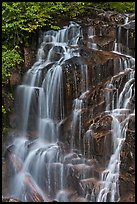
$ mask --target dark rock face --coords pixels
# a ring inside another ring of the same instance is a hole
[[[123,49],[123,50],[124,53],[128,52],[129,54],[130,55],[134,57],[135,57],[135,21],[132,21],[124,25],[120,26],[117,27],[117,31],[116,34],[117,36],[120,35],[123,37],[119,39],[119,44],[120,42]]]
[[[21,82],[20,75],[17,73],[13,73],[10,78],[10,85],[13,86],[17,85]]]
[[[128,202],[126,201],[133,202],[135,199],[135,193],[134,195],[135,189],[135,117],[134,115],[129,118],[129,122],[128,127],[126,139],[125,143],[123,144],[123,148],[121,154],[121,171],[120,180],[121,186],[120,184],[121,197],[120,201],[123,202]],[[126,187],[129,186],[129,188]]]
[[[32,68],[30,67],[34,64],[36,57],[36,50],[35,49],[37,48],[24,48],[24,58],[25,68],[24,66],[25,70],[28,70],[30,68]]]

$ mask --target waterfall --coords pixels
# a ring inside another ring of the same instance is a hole
[[[22,85],[18,86],[16,94],[16,105],[18,137],[14,138],[13,144],[14,148],[13,156],[18,155],[20,165],[16,165],[16,171],[12,180],[12,190],[11,195],[25,202],[29,202],[33,200],[35,202],[48,202],[54,200],[61,202],[74,202],[78,201],[83,202],[115,202],[119,201],[120,195],[119,191],[120,157],[122,146],[126,138],[126,133],[130,116],[135,114],[131,107],[131,101],[134,94],[134,78],[135,72],[132,68],[135,60],[130,56],[122,53],[121,44],[121,28],[119,26],[117,43],[114,43],[114,48],[111,52],[119,56],[118,67],[119,65],[119,73],[111,78],[105,85],[104,89],[108,91],[104,92],[105,109],[103,113],[111,118],[111,144],[112,152],[109,156],[108,163],[106,162],[102,170],[97,162],[92,155],[94,135],[99,132],[95,133],[96,121],[88,125],[90,126],[83,129],[84,114],[88,106],[88,97],[90,96],[96,104],[96,96],[91,97],[92,88],[90,86],[89,70],[88,65],[81,60],[79,49],[79,41],[83,36],[81,26],[74,22],[70,22],[70,24],[57,31],[49,31],[43,32],[40,42],[40,46],[37,53],[37,60],[31,68],[27,72],[24,77]],[[98,51],[97,46],[93,39],[95,35],[95,27],[89,27],[88,32],[88,38],[91,38],[91,47],[87,42],[88,48]],[[72,101],[72,107],[68,117],[66,113],[66,106],[65,96],[66,92],[70,90],[70,86],[73,90],[68,100]],[[129,73],[126,81],[119,91],[116,81],[116,78],[125,73]],[[69,123],[69,135],[62,134],[61,127],[66,128],[67,120],[67,116]],[[70,83],[68,87],[66,76],[71,73]],[[92,122],[93,112],[89,111],[88,115]],[[67,64],[70,59],[73,63],[73,68]],[[128,31],[127,33],[127,47],[128,45]],[[62,141],[67,143],[66,148]],[[121,122],[120,117],[125,117]],[[34,131],[34,135],[29,135]],[[124,21],[127,23],[128,19]],[[72,60],[76,60],[76,63]]]
[[[88,43],[88,47],[93,49],[97,49],[97,45],[94,41],[95,32],[95,28],[91,26],[91,27],[88,28],[88,38],[92,40],[90,41],[92,42]]]
[[[39,188],[43,188],[45,184],[48,196],[49,198],[53,192],[52,186],[55,181],[53,181],[53,172],[51,163],[56,163],[61,162],[60,149],[58,143],[59,125],[60,121],[64,119],[63,83],[63,79],[62,64],[68,59],[74,56],[79,56],[77,49],[74,48],[70,49],[70,46],[75,46],[81,34],[79,25],[71,21],[69,27],[65,27],[61,30],[57,32],[53,31],[48,31],[43,34],[43,39],[37,55],[37,61],[32,67],[26,74],[24,78],[23,85],[20,85],[17,90],[17,103],[20,106],[17,106],[17,110],[19,117],[19,126],[22,132],[22,136],[14,141],[16,152],[24,161],[23,168],[23,172],[29,172],[37,184]],[[37,111],[37,132],[35,144],[30,148],[29,153],[25,144],[28,142],[27,136],[28,126],[31,126],[29,117],[32,113],[32,105]],[[24,189],[24,181],[19,175],[15,177],[15,183],[21,182],[20,192],[13,191],[13,193],[22,200],[26,202],[26,197],[25,192],[20,198],[20,194]],[[86,67],[81,66],[81,74],[86,82],[86,84],[81,84],[81,90],[83,93],[87,84],[87,71]],[[60,181],[61,183],[59,189],[63,190],[63,166],[60,169]],[[46,170],[48,179],[44,183],[42,176],[46,175]],[[45,77],[42,79],[44,70],[46,73]],[[45,167],[45,173],[43,172]],[[21,148],[23,150],[20,152]],[[44,197],[42,198],[46,201]]]
[[[106,107],[106,111],[110,111],[110,116],[112,117],[112,121],[111,128],[113,132],[112,134],[113,144],[113,152],[107,167],[102,173],[101,176],[101,180],[102,184],[101,189],[97,196],[97,202],[118,202],[120,198],[119,191],[119,184],[120,164],[120,152],[123,144],[126,138],[126,132],[128,127],[128,123],[130,116],[130,115],[135,114],[132,112],[127,114],[126,117],[123,122],[119,122],[119,116],[122,115],[122,112],[129,112],[130,108],[128,105],[130,102],[130,100],[133,95],[133,85],[135,78],[135,71],[129,68],[134,64],[134,62],[130,64],[131,60],[132,62],[132,57],[127,60],[124,60],[124,65],[123,70],[125,70],[129,69],[128,78],[128,80],[119,94],[117,94],[117,97],[113,97],[111,99],[110,93],[106,93],[106,104],[108,104]],[[115,86],[114,82],[112,77],[111,83],[107,84],[107,88],[111,88]],[[119,28],[118,37],[118,41],[120,41],[120,30]],[[116,102],[114,106],[114,99],[116,98]],[[120,70],[121,68],[121,58],[120,60]],[[120,52],[120,49],[118,49],[118,52]],[[112,104],[111,106],[109,105]]]

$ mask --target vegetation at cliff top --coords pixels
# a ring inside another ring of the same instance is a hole
[[[27,45],[27,41],[31,34],[41,27],[45,26],[49,29],[59,29],[58,22],[58,17],[62,19],[65,14],[68,18],[72,18],[80,15],[84,15],[84,13],[88,7],[107,10],[115,10],[121,12],[130,12],[135,11],[135,2],[104,2],[106,3],[101,2],[97,3],[93,2],[3,2],[2,5],[2,42],[4,46],[2,46],[2,53],[3,51],[2,57],[3,61],[2,72],[2,82],[6,83],[5,77],[8,77],[10,74],[10,67],[14,67],[17,62],[19,64],[21,61],[17,47],[23,45],[24,47]]]
[[[80,16],[84,15],[89,7],[94,10],[94,9],[113,10],[120,12],[135,12],[135,2],[93,2],[2,2],[2,88],[4,88],[8,85],[10,76],[13,69],[19,67],[18,64],[22,63],[23,59],[19,48],[28,46],[28,40],[35,31],[43,27],[47,29],[59,29],[58,20],[65,17],[66,15],[68,19],[72,19],[74,17]],[[2,112],[4,115],[10,110],[6,106],[5,100],[2,95]],[[7,90],[7,98],[9,94]],[[4,97],[6,97],[5,93]]]

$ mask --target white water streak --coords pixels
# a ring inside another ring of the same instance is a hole
[[[122,123],[120,123],[117,117],[124,112],[129,110],[128,105],[131,99],[133,90],[134,76],[132,68],[128,74],[129,77],[122,90],[118,98],[118,92],[116,95],[116,106],[114,103],[114,99],[113,95],[111,100],[110,93],[106,93],[106,104],[108,104],[107,108],[106,106],[106,111],[109,111],[110,105],[112,102],[112,112],[110,109],[110,114],[112,118],[112,122],[111,126],[112,134],[113,152],[110,158],[110,160],[107,167],[102,173],[101,178],[102,186],[100,191],[97,197],[97,202],[118,202],[120,197],[119,192],[119,183],[120,163],[120,156],[121,148],[126,138],[126,134],[128,126],[128,123],[130,115],[128,113],[126,119],[124,119]],[[109,85],[108,83],[107,88],[110,87],[110,83]],[[127,67],[128,66],[123,67],[126,69]],[[111,86],[113,87],[112,83]]]

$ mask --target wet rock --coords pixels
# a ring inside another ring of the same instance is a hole
[[[123,145],[122,150],[120,156],[121,160],[120,173],[120,196],[121,194],[120,202],[135,202],[135,115],[133,114],[132,116],[132,113],[129,119],[128,127],[126,137],[126,139]]]
[[[10,80],[10,85],[12,86],[19,85],[21,81],[21,77],[20,77],[19,73],[12,73],[9,80]]]
[[[74,170],[74,165],[70,164],[67,164],[65,168],[66,169],[66,173],[65,177],[66,181],[66,187],[77,189],[79,185],[79,179],[76,175],[75,168]]]
[[[76,164],[74,165],[73,166],[73,175],[78,179],[88,178],[92,176],[92,171],[93,173],[92,168],[92,167],[85,164]]]
[[[42,59],[45,60],[47,59],[51,61],[52,62],[58,61],[63,55],[64,50],[62,46],[53,45],[55,44],[52,42],[45,43],[45,42],[42,44],[41,51],[43,53],[39,53],[42,54]]]
[[[130,21],[135,20],[135,13],[134,13],[132,14],[131,14],[128,16],[129,20]]]
[[[132,56],[134,57],[135,55],[135,29],[134,25],[135,27],[135,23],[134,21],[123,25],[120,25],[117,29],[116,35],[117,37],[117,41],[123,45],[124,47],[125,45],[125,49],[123,46],[123,51],[124,49],[126,54],[126,49],[130,49],[128,51],[131,55]]]
[[[51,43],[43,43],[46,45],[43,45],[44,54],[43,58],[46,59],[48,56],[50,50],[53,46],[55,44]]]
[[[107,11],[109,12],[104,12],[104,20],[110,22],[116,22],[120,21],[123,22],[124,20],[124,16],[123,16],[120,14],[114,11]]]
[[[123,145],[123,147],[121,153],[121,172],[127,172],[128,170],[130,171],[131,166],[133,169],[133,170],[131,174],[132,176],[132,173],[135,174],[133,173],[135,170],[135,148],[134,150],[135,146],[135,140],[134,142],[135,135],[135,131],[133,131],[127,130],[126,140]]]
[[[128,128],[129,130],[134,132],[135,130],[135,115],[133,114],[131,114],[129,120],[128,124]]]
[[[62,46],[54,46],[52,50],[51,61],[58,61],[63,55],[64,50]]]
[[[113,37],[105,36],[94,36],[93,39],[95,43],[99,46],[100,46],[100,49],[108,51],[110,50],[110,52],[113,48],[114,37],[113,39]]]
[[[78,156],[76,153],[71,153],[67,154],[64,158],[64,162],[65,164],[70,163],[72,163],[72,161],[75,157],[75,159],[79,157]]]
[[[24,60],[25,70],[29,70],[27,69],[31,68],[31,66],[35,63],[36,57],[36,48],[35,48],[29,47],[31,48],[24,48]]]
[[[2,198],[2,202],[23,202],[21,200],[14,198],[8,198],[4,197],[6,198]]]
[[[10,122],[8,123],[10,123],[10,127],[14,129],[16,128],[16,117],[17,117],[15,112],[11,114],[10,114],[9,118]]]
[[[98,166],[98,161],[95,159],[87,159],[85,163],[90,166],[94,167],[94,168]]]
[[[73,202],[87,202],[89,201],[85,198],[78,195],[77,198],[73,198],[72,201]]]
[[[34,180],[30,174],[28,173],[26,173],[21,176],[24,176],[23,183],[25,187],[24,186],[25,191],[25,195],[26,199],[30,202],[44,202],[44,200],[43,196],[40,191],[38,186],[36,184]]]
[[[90,178],[86,179],[82,179],[80,182],[79,187],[80,185],[79,189],[79,193],[85,197],[87,194],[90,194],[90,196],[93,191],[94,193],[94,197],[97,193],[98,191],[99,193],[100,184],[97,179],[93,178]]]
[[[46,165],[46,169],[45,176],[46,184],[43,185],[46,187],[45,191],[50,193],[51,195],[51,197],[54,197],[55,196],[57,191],[59,191],[63,186],[63,189],[66,185],[66,179],[65,174],[67,174],[67,172],[65,168],[62,163],[57,162],[55,163],[48,164]],[[49,172],[50,170],[50,183],[49,185],[49,181],[47,177],[47,176]],[[51,187],[52,187],[52,192],[49,192]],[[61,171],[62,173],[62,181],[61,180]],[[62,183],[60,182],[64,182]]]
[[[10,191],[11,190],[9,185],[9,181],[10,181],[13,175],[11,169],[11,167],[10,167],[7,159],[2,159],[2,195],[4,196],[3,199],[5,199],[1,202],[9,202],[7,201],[3,201],[7,198],[6,197]]]
[[[124,28],[129,29],[135,30],[135,20],[133,21],[131,21],[123,25]]]
[[[83,48],[80,49],[80,54],[84,59],[88,66],[88,77],[92,79],[93,80],[89,81],[89,86],[95,86],[100,83],[105,81],[111,77],[119,72],[119,66],[117,66],[117,64],[119,61],[119,55],[105,51],[96,50],[83,47]]]
[[[75,196],[76,195],[76,191],[72,189],[67,188],[63,190],[61,190],[59,191],[56,196],[56,200],[59,202],[70,202],[71,198]]]
[[[98,105],[94,107],[93,112],[93,113],[95,117],[101,114],[99,113],[102,112],[105,110],[105,102],[103,100],[103,102],[98,104]]]
[[[120,177],[120,202],[135,202],[135,177],[130,175],[131,174],[126,173],[125,174],[121,174]]]
[[[79,96],[81,92],[81,88],[80,83],[81,83],[80,79],[82,74],[81,71],[81,66],[85,65],[81,57],[75,56],[71,58],[67,60],[66,60],[62,66],[64,78],[64,95],[65,107],[66,115],[70,114],[70,113],[72,109],[73,100]]]
[[[105,159],[105,157],[110,155],[112,153],[112,149],[111,144],[112,143],[111,138],[111,132],[107,131],[108,132],[100,133],[95,133],[93,137],[91,146],[93,154],[93,155],[98,156],[104,157]],[[93,147],[94,144],[94,149]]]
[[[93,130],[93,134],[91,135],[90,136],[90,140],[88,141],[85,140],[85,146],[86,154],[88,157],[89,159],[93,154],[95,158],[101,162],[106,162],[104,161],[108,160],[109,156],[112,152],[112,141],[111,134],[112,136],[111,128],[111,124],[112,118],[109,116],[104,116],[100,117],[96,117],[96,120],[90,125],[90,129]]]

